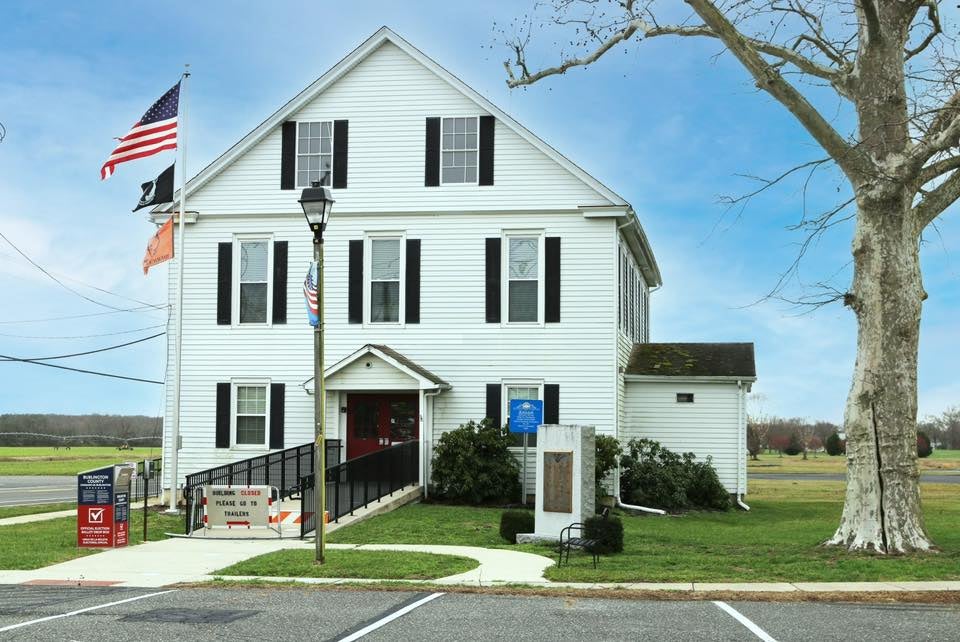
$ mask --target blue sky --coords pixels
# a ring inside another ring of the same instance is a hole
[[[711,42],[651,40],[613,51],[594,66],[513,93],[505,87],[502,61],[507,55],[493,28],[530,8],[524,2],[204,3],[170,2],[149,4],[104,1],[91,5],[37,3],[7,4],[0,30],[0,118],[8,133],[0,148],[0,230],[36,260],[88,297],[122,308],[165,300],[165,267],[143,277],[139,264],[153,225],[130,211],[139,194],[139,183],[155,176],[174,159],[170,153],[122,166],[108,182],[100,183],[97,171],[118,137],[175,81],[185,61],[192,64],[188,159],[192,175],[385,23],[633,203],[650,238],[664,276],[664,287],[651,298],[654,341],[755,341],[764,413],[840,421],[854,359],[855,325],[851,314],[837,304],[803,316],[778,301],[753,304],[771,289],[792,260],[801,237],[785,228],[799,219],[802,205],[801,181],[793,181],[752,201],[743,212],[727,212],[717,198],[749,191],[756,185],[738,174],[771,176],[823,154],[780,105],[756,91],[737,65]],[[165,313],[149,310],[40,322],[19,321],[109,312],[61,288],[34,269],[0,239],[0,354],[28,357],[78,352],[154,334]],[[935,413],[960,402],[960,379],[956,372],[957,313],[960,309],[960,221],[949,210],[922,250],[926,290],[920,361],[920,413]],[[0,363],[0,412],[159,413],[160,386],[111,380],[22,364]],[[163,338],[125,349],[61,362],[69,365],[153,379],[163,378]],[[841,288],[847,285],[851,228],[840,226],[810,250],[799,277],[805,284],[831,278]],[[824,172],[807,195],[809,207],[828,206],[846,193],[836,175]],[[532,52],[534,61],[553,63],[550,38]],[[87,283],[122,296],[95,291]]]

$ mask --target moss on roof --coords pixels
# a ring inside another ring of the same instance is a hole
[[[641,343],[634,345],[625,374],[634,375],[661,376],[691,376],[756,377],[753,343]]]

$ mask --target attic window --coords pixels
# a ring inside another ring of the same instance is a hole
[[[676,403],[694,403],[694,393],[676,393]]]
[[[333,124],[331,120],[322,122],[298,122],[298,129],[296,169],[297,173],[297,187],[310,187],[315,180],[324,186],[331,186],[333,155]]]
[[[478,152],[478,117],[466,118],[442,118],[441,177],[442,184],[462,183],[477,184]]]

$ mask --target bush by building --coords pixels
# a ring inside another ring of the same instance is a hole
[[[510,438],[505,430],[485,419],[479,423],[472,421],[442,435],[436,445],[432,462],[432,479],[435,496],[450,501],[475,504],[514,500],[520,493],[519,465],[509,450]]]
[[[586,519],[584,523],[583,536],[587,539],[592,539],[598,542],[593,551],[600,554],[618,553],[623,551],[624,535],[624,528],[620,519],[616,517],[605,517],[597,515]]]
[[[616,468],[619,458],[623,452],[619,442],[615,437],[604,435],[597,435],[595,438],[595,469],[596,491],[598,499],[607,493],[602,484],[609,474]]]
[[[677,454],[661,446],[659,442],[646,439],[635,439],[628,443],[627,452],[621,459],[621,494],[628,503],[656,507],[668,510],[679,510],[693,508],[724,510],[729,509],[731,505],[729,494],[720,482],[710,458],[700,463],[692,453]]]

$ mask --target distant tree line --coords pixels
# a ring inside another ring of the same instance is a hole
[[[125,444],[132,446],[160,446],[162,435],[162,418],[139,415],[104,415],[98,414],[76,415],[42,414],[0,414],[0,446],[121,446]]]
[[[946,410],[938,416],[928,416],[918,424],[918,429],[926,434],[929,438],[932,446],[936,449],[949,449],[953,450],[960,449],[960,405]]]

